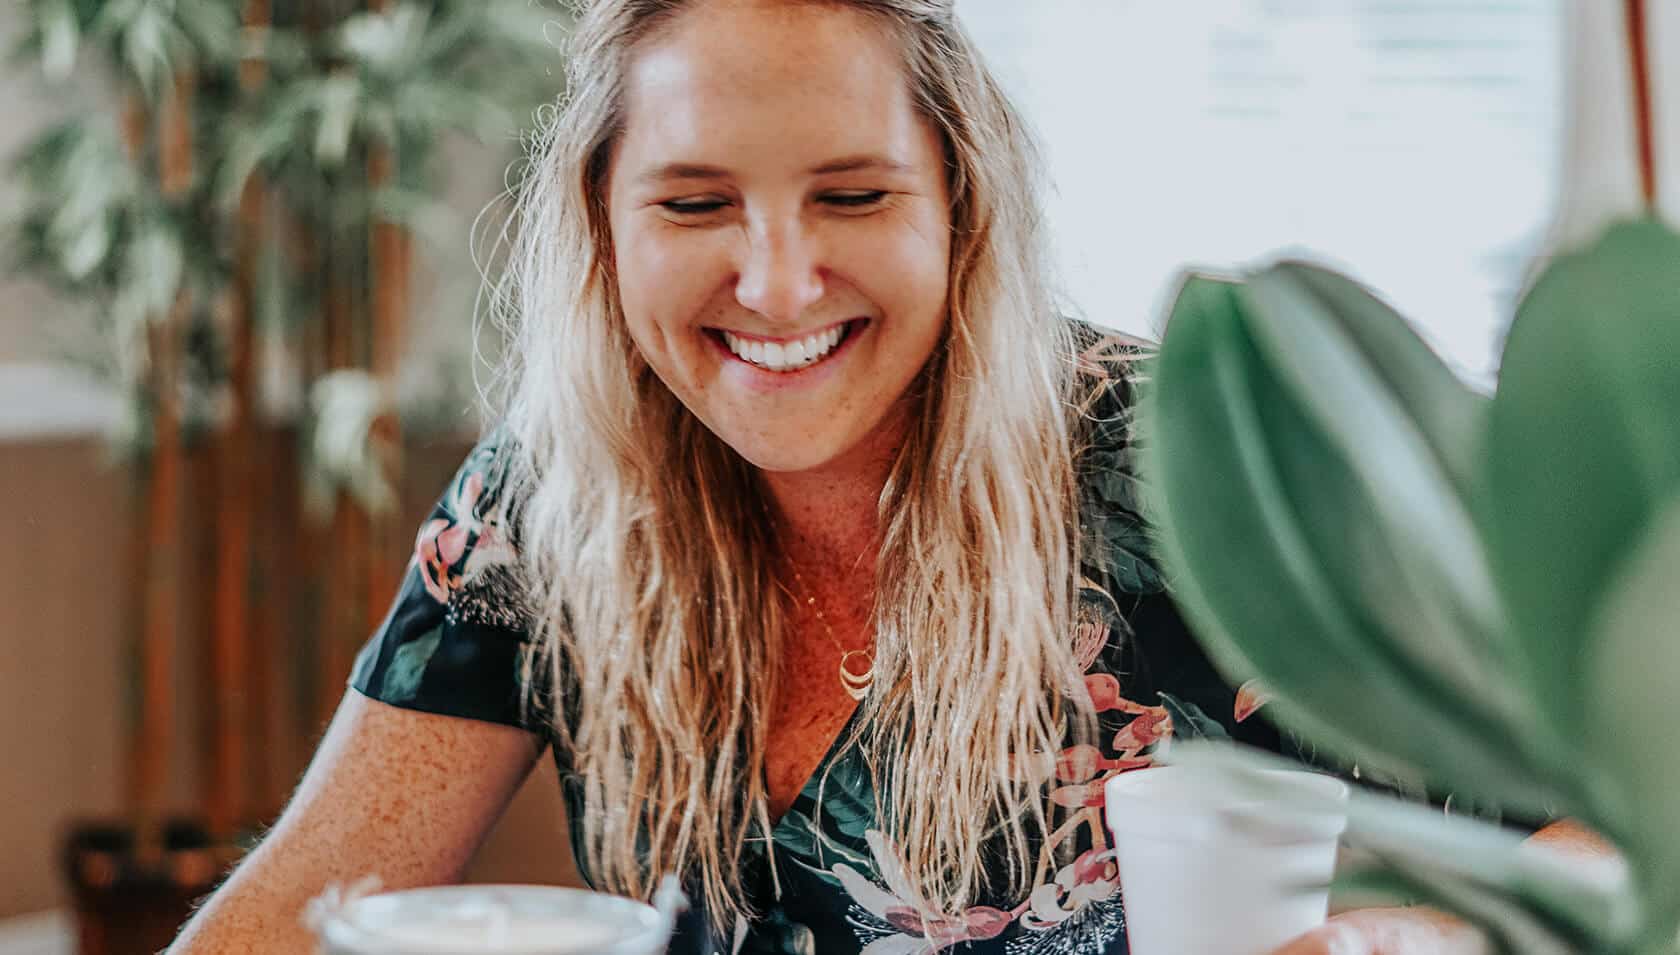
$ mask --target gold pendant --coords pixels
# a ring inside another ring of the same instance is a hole
[[[873,657],[867,650],[853,650],[843,653],[839,665],[839,676],[846,693],[854,700],[861,701],[867,697],[873,678]],[[865,670],[855,673],[847,669],[847,663],[854,656],[863,656],[867,662]]]

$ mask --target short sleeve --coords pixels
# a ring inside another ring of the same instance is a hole
[[[421,527],[398,594],[384,621],[357,655],[348,685],[366,696],[399,707],[526,728],[547,737],[547,725],[538,706],[528,705],[527,690],[533,674],[540,673],[514,543],[511,502],[501,493],[502,439],[494,433],[472,450]]]

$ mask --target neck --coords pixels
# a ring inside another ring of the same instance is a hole
[[[878,509],[880,496],[903,439],[904,428],[885,428],[840,458],[820,468],[796,472],[761,472],[778,526],[782,557],[807,573],[835,581],[873,581],[875,557],[879,542]]]
[[[831,578],[871,571],[878,537],[877,503],[883,482],[848,479],[843,476],[766,474],[783,558],[809,573]]]

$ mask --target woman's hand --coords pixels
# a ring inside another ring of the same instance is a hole
[[[1323,926],[1278,949],[1273,955],[1486,955],[1492,950],[1480,933],[1462,921],[1427,907],[1356,909],[1334,916]]]

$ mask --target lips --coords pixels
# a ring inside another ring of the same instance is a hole
[[[797,338],[767,339],[748,336],[726,329],[705,329],[737,358],[760,369],[774,373],[788,373],[802,370],[822,362],[837,351],[840,346],[865,319],[852,319]]]

